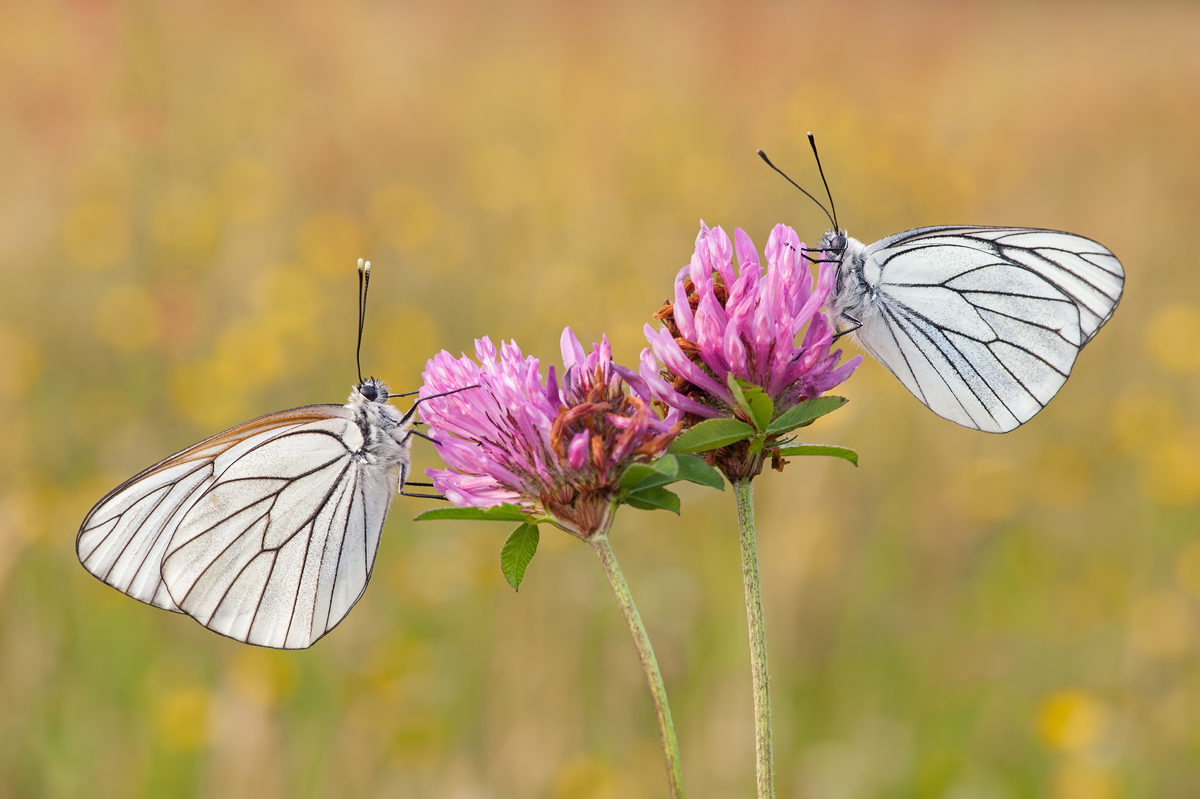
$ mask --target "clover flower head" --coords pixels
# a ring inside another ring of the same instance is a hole
[[[702,221],[691,262],[676,275],[673,299],[654,316],[665,324],[659,329],[644,326],[650,347],[642,352],[640,373],[657,400],[688,414],[708,419],[739,414],[728,387],[728,375],[762,388],[774,403],[779,414],[801,401],[819,396],[845,381],[863,359],[859,355],[840,365],[841,349],[830,351],[835,330],[824,311],[836,274],[836,265],[822,262],[815,282],[806,262],[807,249],[790,227],[778,224],[771,232],[765,250],[766,272],[750,237],[738,227],[732,244],[721,227],[709,228]],[[733,257],[735,253],[740,268],[734,270]],[[806,333],[797,345],[796,338],[802,330]]]
[[[563,367],[561,386],[552,365],[544,381],[536,358],[524,356],[514,341],[500,346],[499,351],[487,337],[476,341],[476,360],[464,355],[458,360],[444,350],[429,361],[423,374],[420,414],[447,468],[426,470],[434,485],[454,505],[486,508],[506,503],[518,505],[532,516],[548,516],[560,527],[583,538],[605,530],[611,522],[618,479],[630,464],[650,461],[662,454],[681,429],[680,412],[672,408],[663,419],[654,411],[649,386],[637,372],[613,363],[607,337],[586,353],[570,327],[561,336]],[[479,388],[440,396],[472,385]]]

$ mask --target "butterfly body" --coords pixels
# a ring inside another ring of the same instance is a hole
[[[186,449],[139,473],[100,501],[85,518],[77,538],[77,553],[84,566],[101,581],[143,602],[188,615],[215,632],[252,644],[280,648],[307,648],[340,622],[358,600],[368,582],[392,494],[403,488],[409,473],[413,416],[388,405],[387,385],[372,378],[355,387],[346,405],[309,405],[256,418]]]
[[[932,411],[961,425],[989,432],[1007,432],[1024,423],[1043,408],[1066,381],[1079,351],[1111,316],[1123,291],[1124,271],[1110,250],[1087,238],[1052,230],[971,226],[937,226],[906,231],[867,245],[838,231],[828,231],[819,243],[823,259],[838,264],[828,308],[836,325],[851,335]]]

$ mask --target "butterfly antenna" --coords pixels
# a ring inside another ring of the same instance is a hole
[[[840,227],[838,227],[836,219],[836,208],[827,182],[825,178],[815,143],[815,139],[813,133],[808,131],[807,137],[815,157],[819,172],[826,190],[832,212],[832,219],[836,231],[840,232]]]
[[[757,153],[767,165],[782,176],[796,188],[820,207],[829,219],[836,230],[837,226],[835,219],[825,207],[812,195],[800,186],[785,173],[771,162],[763,150],[758,149]]]
[[[356,362],[359,384],[363,383],[361,371],[361,345],[365,321],[366,300],[369,285],[370,263],[359,257],[358,262],[359,286],[359,315],[358,338],[356,348]]]

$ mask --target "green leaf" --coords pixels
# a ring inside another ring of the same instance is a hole
[[[774,403],[762,388],[740,379],[736,379],[731,372],[728,376],[728,382],[735,399],[750,418],[758,431],[765,431],[769,424],[774,413]]]
[[[853,449],[828,445],[790,445],[780,447],[779,452],[781,456],[824,456],[841,458],[850,462],[858,467],[858,454]]]
[[[684,431],[669,447],[669,452],[676,454],[683,454],[713,450],[740,441],[754,434],[754,427],[735,419],[720,418],[706,420]]]
[[[679,456],[667,454],[650,464],[634,464],[627,468],[618,484],[630,495],[683,480],[723,490],[723,482],[719,473],[697,456]]]
[[[636,463],[629,466],[621,476],[617,486],[621,488],[629,488],[646,482],[646,488],[650,485],[660,485],[675,481],[679,468],[673,455],[667,454],[662,457],[648,464]]]
[[[751,411],[749,403],[744,394],[740,381],[738,381],[732,372],[727,373],[727,385],[731,393],[735,403],[750,417]]]
[[[766,434],[760,432],[759,434],[750,439],[748,453],[750,457],[757,457],[762,451],[765,442]]]
[[[484,520],[507,521],[526,521],[530,515],[522,510],[519,506],[508,503],[488,508],[468,507],[450,507],[434,509],[421,513],[414,519],[419,521],[438,520]]]
[[[808,425],[820,417],[838,409],[848,401],[842,397],[829,395],[804,401],[789,409],[767,427],[767,433],[771,435],[779,435],[800,427]]]
[[[719,472],[697,456],[677,456],[678,466],[678,480],[686,480],[697,484],[715,488],[719,490],[724,490],[724,482]]]
[[[514,589],[518,591],[526,571],[527,566],[536,553],[540,537],[537,526],[532,524],[522,524],[511,533],[503,546],[500,557],[500,563],[502,571],[507,581]]]
[[[680,498],[672,492],[662,487],[654,487],[630,493],[624,500],[625,503],[635,508],[643,510],[656,510],[660,509],[669,510],[679,516],[680,510]]]
[[[752,417],[756,427],[760,431],[765,431],[769,425],[774,412],[774,403],[764,390],[755,387],[751,389],[744,390],[751,407]]]

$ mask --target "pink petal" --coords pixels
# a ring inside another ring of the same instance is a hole
[[[565,327],[560,338],[560,345],[563,361],[564,372],[568,371],[585,360],[585,353],[582,346],[573,332],[570,327]]]
[[[697,367],[683,352],[665,327],[656,333],[647,323],[643,329],[657,359],[673,372],[704,391],[717,397],[728,404],[733,404],[727,389]]]
[[[731,286],[736,277],[732,264],[732,246],[728,236],[718,225],[710,231],[707,237],[707,250],[711,267],[720,274],[726,286]]]
[[[568,448],[568,461],[570,466],[574,469],[582,469],[586,463],[590,445],[590,437],[587,430],[583,430],[575,435],[571,441]]]
[[[749,268],[757,271],[760,269],[758,255],[751,239],[745,231],[739,227],[735,229],[734,241],[739,267],[739,275],[743,273]]]
[[[750,379],[746,356],[746,350],[740,335],[735,328],[731,326],[726,331],[722,345],[722,354],[725,361],[728,365],[728,370],[738,377],[745,379]]]
[[[694,318],[685,286],[685,280],[690,267],[685,267],[678,272],[675,282],[675,298],[673,308],[674,319],[677,327],[683,337],[690,340],[694,338],[695,332]]]

